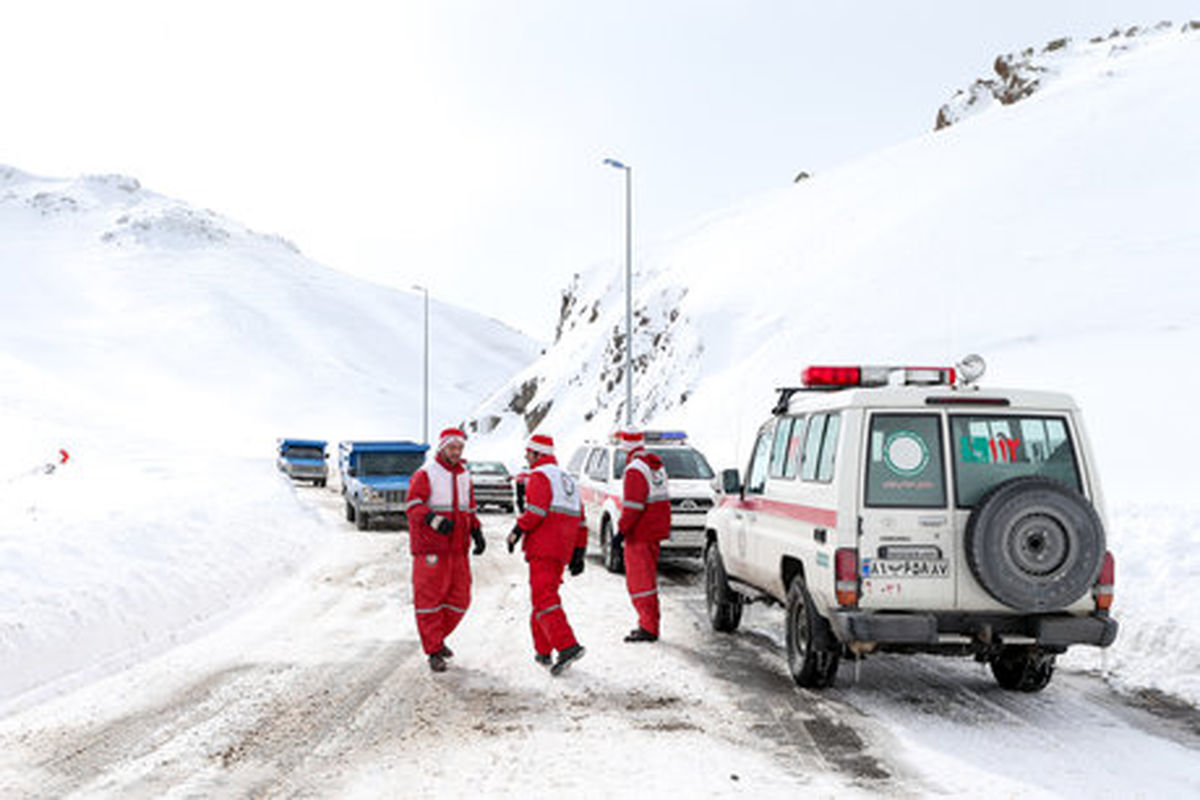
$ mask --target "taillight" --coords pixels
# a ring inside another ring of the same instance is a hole
[[[1113,600],[1115,569],[1115,562],[1111,551],[1106,551],[1100,573],[1092,592],[1096,611],[1106,611],[1110,609]]]
[[[847,607],[857,607],[859,591],[858,560],[858,552],[856,548],[838,548],[835,554],[835,586],[837,601],[840,606]]]

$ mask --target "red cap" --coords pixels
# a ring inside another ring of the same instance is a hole
[[[438,450],[440,451],[449,444],[456,442],[465,444],[467,438],[465,432],[458,428],[451,427],[443,430],[439,437]]]
[[[539,434],[535,434],[530,437],[527,442],[526,449],[544,455],[554,455],[554,442],[551,436]]]

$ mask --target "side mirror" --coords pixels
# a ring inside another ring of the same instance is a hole
[[[350,467],[348,470],[348,475],[351,477],[356,477],[358,473],[357,467]]]
[[[721,484],[720,489],[724,494],[740,494],[742,488],[739,473],[737,469],[731,468],[722,470],[720,477]]]
[[[330,454],[326,453],[322,455],[324,459],[328,460]]]

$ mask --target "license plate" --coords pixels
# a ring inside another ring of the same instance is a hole
[[[867,558],[862,561],[862,577],[867,578],[947,578],[949,574],[949,561],[944,559],[918,559],[896,560],[872,559]]]

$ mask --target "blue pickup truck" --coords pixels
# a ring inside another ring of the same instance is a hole
[[[428,446],[409,441],[339,442],[339,466],[347,521],[354,522],[359,530],[366,530],[373,519],[388,516],[398,517],[405,525],[404,510],[410,477],[425,461]]]
[[[314,486],[326,486],[328,472],[326,447],[327,443],[321,440],[282,438],[277,440],[277,468],[293,480],[311,481]]]

